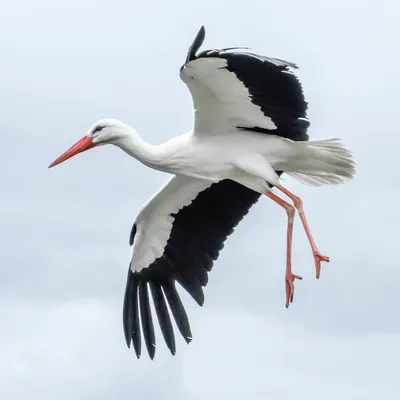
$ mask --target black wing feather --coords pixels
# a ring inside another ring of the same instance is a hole
[[[174,281],[170,280],[162,285],[164,292],[178,328],[181,334],[187,343],[191,342],[192,335],[188,317],[181,300],[177,292]]]
[[[260,108],[264,115],[272,119],[277,129],[270,130],[256,126],[236,126],[240,129],[276,135],[296,141],[306,141],[310,138],[307,133],[310,123],[307,119],[307,112],[308,104],[305,99],[301,83],[291,70],[298,68],[296,64],[276,58],[271,58],[248,52],[242,52],[228,51],[236,48],[205,50],[195,55],[204,40],[205,32],[203,26],[190,49],[185,63],[201,58],[221,58],[227,61],[225,69],[235,74],[237,78],[248,89],[252,103]]]
[[[307,119],[307,112],[308,104],[305,100],[302,86],[298,79],[290,70],[294,66],[290,63],[283,64],[278,65],[268,60],[267,58],[263,59],[249,53],[218,53],[215,57],[225,58],[227,61],[226,69],[234,73],[239,80],[244,84],[249,91],[252,103],[259,107],[265,116],[269,116],[277,127],[276,131],[255,126],[247,127],[237,126],[246,130],[277,135],[295,141],[306,141],[310,139],[307,133],[310,123]]]
[[[133,273],[129,267],[128,273],[127,282],[124,300],[123,313],[123,320],[125,339],[129,349],[132,340],[137,357],[139,358],[141,354],[141,342],[138,305],[138,285],[137,276]]]
[[[205,29],[202,25],[192,44],[189,48],[186,60],[186,63],[189,62],[195,58],[197,52],[202,45],[204,41],[205,37]]]
[[[204,295],[203,288],[208,284],[208,274],[223,247],[225,241],[254,204],[259,200],[260,194],[241,185],[231,180],[224,180],[213,184],[198,195],[191,204],[181,209],[177,214],[173,214],[174,221],[170,236],[163,255],[154,261],[149,267],[137,272],[128,273],[128,281],[124,304],[124,327],[126,339],[130,337],[132,328],[138,316],[138,309],[131,297],[138,294],[130,286],[139,287],[140,311],[142,330],[150,356],[154,356],[155,346],[155,339],[147,288],[149,282],[162,332],[169,348],[174,350],[169,322],[166,316],[167,310],[161,296],[158,288],[162,288],[178,328],[185,340],[189,343],[192,337],[189,321],[175,285],[176,280],[188,292],[200,306],[204,301]],[[136,228],[132,228],[132,232],[136,232]]]
[[[155,353],[155,348],[156,344],[155,337],[154,328],[151,311],[148,290],[148,283],[140,279],[139,284],[140,313],[141,314],[142,326],[145,341],[149,356],[153,360]]]
[[[157,284],[153,281],[149,281],[150,288],[152,293],[154,304],[161,330],[165,341],[172,355],[174,355],[176,351],[175,338],[172,325],[171,319],[168,311],[166,302],[161,286]]]

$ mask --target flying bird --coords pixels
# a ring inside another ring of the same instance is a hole
[[[106,144],[113,144],[148,167],[168,173],[172,175],[161,189],[153,195],[138,213],[132,228],[129,241],[132,250],[123,305],[123,328],[128,349],[132,342],[137,358],[141,356],[142,334],[150,359],[155,357],[156,341],[150,299],[151,294],[162,335],[171,353],[176,354],[176,345],[171,313],[181,335],[188,343],[193,339],[188,317],[177,290],[177,283],[186,290],[201,307],[204,301],[203,287],[207,285],[210,272],[222,249],[227,238],[261,196],[265,195],[282,207],[287,213],[287,246],[285,280],[286,308],[293,300],[295,279],[302,279],[292,272],[291,253],[293,222],[297,210],[310,244],[315,263],[317,279],[320,274],[321,262],[330,260],[318,250],[310,231],[300,198],[281,185],[280,176],[284,173],[307,185],[320,186],[342,183],[355,176],[355,164],[351,152],[337,139],[310,141],[307,132],[310,123],[306,115],[307,107],[301,84],[293,71],[298,67],[293,63],[252,53],[245,48],[212,49],[198,52],[205,38],[205,28],[201,27],[187,54],[185,62],[180,69],[180,77],[190,91],[194,107],[194,125],[193,130],[156,146],[146,143],[133,128],[116,119],[102,119],[92,125],[86,135],[53,162],[50,168],[86,150]],[[286,194],[290,203],[279,197],[277,193]]]

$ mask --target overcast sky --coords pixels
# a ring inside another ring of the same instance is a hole
[[[245,399],[352,400],[399,399],[398,360],[400,356],[398,206],[400,202],[400,175],[398,166],[400,77],[399,70],[400,5],[397,0],[370,1],[340,0],[327,3],[316,0],[290,1],[187,1],[35,0],[0,0],[0,129],[2,141],[0,214],[1,256],[0,303],[0,398],[7,400],[95,400],[109,399],[240,400]],[[359,167],[355,181],[340,187],[308,188],[285,177],[285,185],[302,198],[319,249],[332,259],[323,268],[320,281],[316,281],[312,255],[298,218],[294,228],[293,270],[304,278],[296,284],[295,302],[286,310],[284,284],[286,214],[266,197],[255,206],[228,241],[211,274],[203,309],[186,295],[182,295],[190,317],[194,339],[189,346],[179,338],[177,356],[171,357],[157,328],[158,346],[155,360],[151,362],[145,352],[139,361],[125,345],[122,327],[122,304],[130,252],[128,241],[131,225],[140,207],[168,177],[162,173],[149,170],[113,146],[97,148],[48,171],[47,165],[81,137],[93,122],[102,117],[118,118],[134,126],[148,142],[157,143],[192,129],[192,106],[189,93],[178,74],[189,46],[202,23],[208,30],[204,47],[250,46],[256,52],[297,62],[308,103],[312,138],[341,137],[354,153]]]

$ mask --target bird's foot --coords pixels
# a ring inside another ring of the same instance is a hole
[[[321,270],[321,261],[328,262],[330,261],[329,257],[321,254],[318,250],[314,250],[313,253],[315,263],[316,273],[316,278],[319,279]]]
[[[288,272],[285,277],[286,295],[286,303],[285,305],[287,309],[289,306],[289,302],[291,303],[293,302],[294,292],[294,281],[295,279],[302,280],[302,277],[294,274],[292,272]]]

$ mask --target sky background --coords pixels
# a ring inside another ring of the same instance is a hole
[[[400,356],[398,206],[400,202],[400,173],[398,168],[400,75],[399,70],[400,5],[397,0],[363,1],[211,1],[191,2],[175,1],[75,0],[43,1],[0,0],[0,130],[2,138],[0,216],[0,398],[7,400],[76,400],[129,399],[220,400],[265,399],[332,400],[399,399],[398,360]],[[311,138],[341,137],[353,151],[358,165],[356,180],[343,186],[311,189],[285,177],[285,185],[303,199],[310,224],[320,250],[332,259],[323,267],[320,281],[316,280],[311,251],[298,218],[294,228],[293,270],[304,278],[296,284],[295,302],[286,310],[284,284],[286,213],[267,198],[260,200],[229,239],[211,274],[204,307],[198,307],[187,294],[182,295],[190,318],[194,339],[189,346],[179,337],[177,356],[171,357],[157,328],[158,347],[155,360],[151,363],[145,351],[140,361],[126,348],[122,327],[122,304],[130,252],[128,241],[131,226],[140,207],[169,176],[148,169],[110,145],[85,153],[49,171],[46,166],[82,136],[95,120],[105,117],[117,118],[134,126],[149,143],[159,143],[193,128],[191,96],[178,74],[187,50],[202,23],[208,32],[203,48],[246,46],[259,53],[296,62],[309,106]]]

